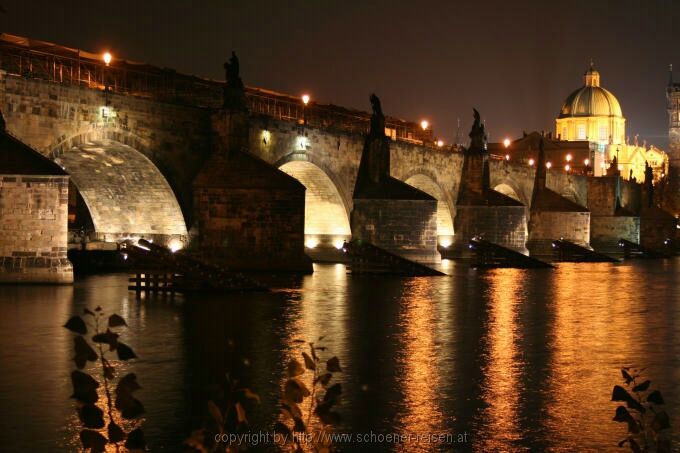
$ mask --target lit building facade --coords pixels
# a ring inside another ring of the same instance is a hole
[[[621,175],[624,179],[644,180],[645,162],[653,167],[656,179],[665,174],[668,161],[666,154],[656,147],[647,147],[646,143],[640,145],[636,136],[632,144],[628,140],[625,127],[626,123],[619,101],[612,93],[600,85],[600,74],[591,63],[590,68],[584,73],[584,85],[570,94],[565,101],[556,120],[555,135],[559,140],[572,141],[588,141],[590,150],[590,162],[595,176],[602,176],[612,172],[611,166],[615,159]]]

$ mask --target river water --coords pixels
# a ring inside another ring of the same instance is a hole
[[[612,421],[616,404],[609,401],[613,385],[621,381],[620,368],[626,364],[646,367],[645,374],[664,395],[674,431],[674,447],[680,447],[680,259],[602,264],[560,264],[556,270],[473,270],[463,265],[443,262],[449,277],[355,277],[346,274],[344,265],[316,265],[314,275],[270,281],[277,288],[270,293],[137,299],[127,289],[127,275],[100,275],[78,279],[73,287],[13,286],[0,288],[0,443],[3,451],[76,451],[79,446],[77,421],[71,395],[72,334],[60,326],[72,315],[100,305],[107,313],[117,312],[129,322],[121,337],[141,358],[121,365],[121,372],[134,371],[143,389],[136,394],[146,407],[145,431],[152,451],[182,451],[181,442],[207,413],[204,401],[217,377],[230,371],[261,396],[263,402],[248,414],[253,430],[270,430],[287,360],[299,345],[295,339],[314,340],[323,335],[327,351],[338,356],[344,371],[335,377],[344,387],[341,433],[374,434],[374,443],[338,444],[345,451],[621,451],[615,444],[625,436],[624,427]],[[407,442],[377,442],[386,434],[411,435]],[[450,444],[430,437],[448,433]]]

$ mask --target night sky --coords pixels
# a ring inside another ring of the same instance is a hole
[[[675,63],[680,82],[680,0],[500,1],[330,1],[318,0],[296,1],[175,1],[171,0],[101,1],[0,0],[7,13],[0,15],[3,31],[97,52],[110,48],[114,55],[212,78],[223,78],[222,65],[233,48],[239,54],[244,83],[293,94],[310,93],[314,100],[369,110],[368,94],[377,92],[387,114],[411,120],[429,119],[438,135],[449,142],[455,137],[458,117],[467,132],[473,106],[478,108],[486,122],[491,142],[518,136],[525,130],[554,130],[554,119],[567,95],[582,84],[582,75],[592,57],[602,77],[602,85],[618,97],[627,121],[627,136],[638,134],[649,142],[663,147],[668,143],[665,93],[669,63]]]

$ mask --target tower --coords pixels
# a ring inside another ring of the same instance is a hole
[[[667,109],[669,117],[669,142],[668,155],[669,159],[668,178],[666,189],[664,190],[663,201],[664,208],[675,215],[680,214],[680,84],[673,81],[672,64],[669,67],[669,82],[667,88]]]
[[[673,82],[672,64],[669,67],[669,81],[667,89],[667,109],[669,117],[669,155],[670,165],[677,170],[680,165],[680,83]]]

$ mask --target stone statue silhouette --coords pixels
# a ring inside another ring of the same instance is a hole
[[[228,62],[224,62],[225,76],[227,84],[238,87],[239,86],[243,86],[239,73],[240,73],[240,67],[239,60],[234,51],[232,51],[232,54]]]
[[[370,128],[369,135],[373,137],[385,137],[385,118],[381,107],[381,103],[379,98],[375,94],[371,94],[370,100],[372,107],[372,114],[370,122]]]
[[[647,197],[647,207],[652,207],[654,204],[654,187],[653,180],[654,176],[652,167],[645,161],[645,174],[644,185]]]
[[[473,124],[469,136],[471,140],[469,150],[483,152],[486,148],[486,141],[487,137],[486,135],[484,126],[481,122],[481,118],[479,112],[473,108],[474,123]]]
[[[225,75],[226,83],[224,89],[224,107],[237,110],[244,110],[246,107],[245,88],[240,76],[240,68],[239,59],[233,50],[232,54],[228,62],[224,62]]]

